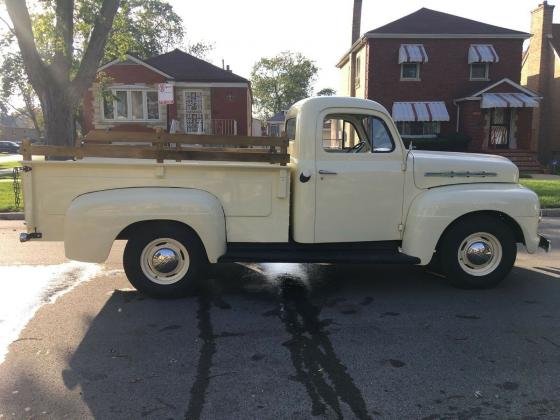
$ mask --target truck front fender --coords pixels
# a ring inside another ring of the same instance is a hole
[[[504,215],[518,226],[523,235],[523,240],[529,253],[535,252],[538,247],[539,239],[537,232],[539,212],[539,203],[537,195],[533,192],[517,184],[501,184],[482,183],[478,184],[465,184],[433,188],[420,193],[411,204],[407,215],[401,249],[405,254],[419,258],[422,265],[429,264],[441,236],[449,225],[461,217],[472,213],[481,212],[491,213]]]
[[[113,243],[121,231],[135,223],[154,220],[167,220],[183,223],[193,229],[201,239],[210,262],[216,262],[218,258],[226,252],[226,234],[225,217],[221,203],[215,196],[205,191],[195,189],[177,188],[139,187],[98,191],[79,196],[73,200],[66,213],[64,228],[65,255],[72,260],[101,263],[107,259]]]

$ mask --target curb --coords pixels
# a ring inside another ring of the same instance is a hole
[[[547,208],[549,209],[544,208],[546,209],[541,209],[541,215],[544,217],[560,217],[560,208]]]
[[[24,220],[24,213],[22,212],[7,212],[3,213],[0,213],[0,220]]]

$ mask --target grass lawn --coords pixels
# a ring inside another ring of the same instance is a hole
[[[21,163],[18,161],[8,161],[6,162],[0,162],[0,170],[3,169],[9,169],[15,167],[21,166]]]
[[[7,181],[0,181],[0,212],[22,211],[22,208],[16,208],[14,204],[14,198],[13,187],[12,182]]]
[[[534,191],[539,197],[542,208],[560,208],[560,180],[548,180],[526,179],[520,179],[520,183],[526,187]]]

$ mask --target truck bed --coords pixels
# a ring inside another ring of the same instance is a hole
[[[44,240],[63,240],[65,214],[72,200],[81,195],[96,191],[138,187],[165,187],[199,189],[213,194],[222,204],[225,216],[228,242],[288,242],[289,227],[290,167],[265,163],[241,162],[165,161],[161,163],[144,159],[96,158],[85,158],[77,161],[24,161],[23,165],[30,169],[23,173],[25,201],[25,210],[28,232],[40,232]]]

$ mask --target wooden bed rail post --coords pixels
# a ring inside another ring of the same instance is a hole
[[[31,146],[31,141],[29,138],[25,138],[22,142],[20,149],[24,161],[31,161],[32,159]]]
[[[156,131],[156,140],[155,145],[154,145],[156,149],[157,157],[156,159],[157,163],[163,163],[163,153],[164,144],[162,140],[162,128],[158,127],[155,131]]]

